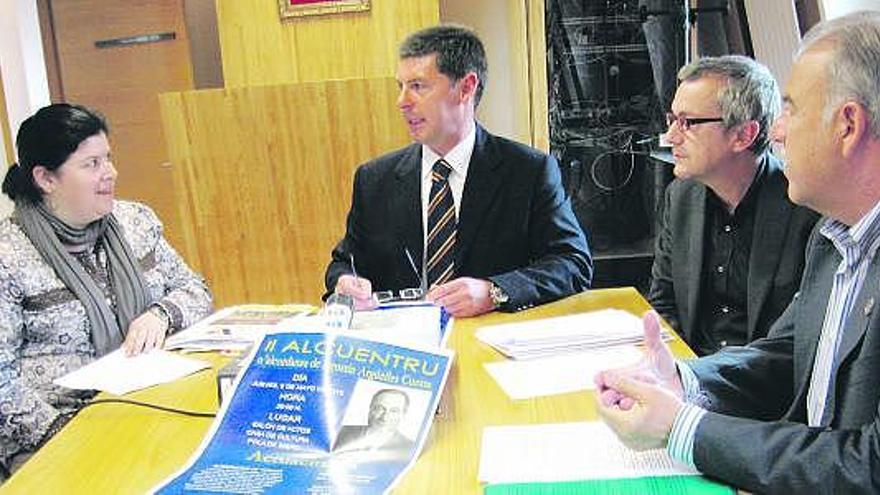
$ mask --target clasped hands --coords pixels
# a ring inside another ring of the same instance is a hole
[[[662,340],[658,315],[652,310],[643,316],[645,339],[645,356],[638,362],[630,366],[600,372],[596,376],[598,412],[601,417],[618,436],[624,444],[635,450],[644,450],[665,447],[677,413],[682,406],[683,388],[674,359],[669,349]]]
[[[440,285],[432,286],[426,295],[426,301],[441,306],[454,317],[465,317],[476,316],[493,310],[494,306],[489,295],[490,281],[467,277],[460,277]],[[355,303],[355,310],[366,310],[373,309],[378,306],[378,302],[374,296],[371,283],[368,279],[347,274],[339,277],[334,292],[351,296]]]

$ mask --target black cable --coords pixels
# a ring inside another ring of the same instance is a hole
[[[203,412],[187,410],[143,402],[125,399],[98,399],[87,403],[86,402],[80,410],[96,404],[111,403],[117,403],[133,405],[148,408],[150,408],[172,413],[195,417],[216,417],[216,412]]]

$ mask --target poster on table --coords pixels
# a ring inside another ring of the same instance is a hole
[[[245,371],[239,376],[232,399],[223,406],[201,446],[184,468],[155,489],[155,493],[229,493],[378,494],[387,492],[417,457],[433,420],[451,363],[452,352],[442,349],[420,349],[365,339],[347,334],[320,331],[312,333],[269,333],[252,353]]]

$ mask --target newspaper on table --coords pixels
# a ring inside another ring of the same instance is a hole
[[[263,335],[315,311],[315,307],[303,304],[271,305],[249,304],[227,307],[216,312],[181,332],[171,336],[166,340],[164,348],[168,350],[180,350],[192,352],[207,351],[243,351],[261,339]]]
[[[209,433],[186,467],[157,487],[155,493],[340,493],[377,494],[387,492],[418,456],[431,425],[450,368],[452,352],[438,348],[419,348],[366,339],[351,333],[335,333],[317,326],[315,331],[277,333],[266,335],[250,354],[248,364],[236,380],[231,400],[223,405]]]

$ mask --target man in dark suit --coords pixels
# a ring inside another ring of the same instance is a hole
[[[334,249],[326,274],[326,290],[353,296],[358,309],[374,306],[373,290],[421,289],[430,301],[445,307],[453,316],[473,316],[497,309],[511,312],[587,290],[591,279],[592,263],[586,241],[562,189],[558,165],[552,157],[531,148],[493,135],[475,122],[475,111],[486,82],[486,63],[483,45],[473,32],[457,26],[440,26],[422,30],[408,37],[401,46],[397,78],[401,88],[398,105],[415,143],[358,167],[345,236]]]
[[[769,129],[779,112],[780,98],[777,83],[766,67],[744,56],[703,57],[679,71],[680,83],[667,118],[669,126],[667,136],[673,151],[676,179],[667,188],[663,219],[657,238],[649,302],[699,355],[709,354],[729,345],[742,345],[765,335],[767,330],[787,306],[802,276],[804,246],[818,215],[808,209],[793,205],[786,196],[787,183],[780,162],[769,153]]]
[[[336,452],[354,452],[373,451],[378,452],[378,457],[405,457],[409,455],[414,445],[414,441],[397,431],[399,425],[404,418],[409,406],[409,397],[404,391],[397,389],[382,389],[375,393],[371,400],[366,425],[346,425],[342,427],[334,442],[332,450]]]
[[[765,337],[743,347],[731,347],[701,359],[675,363],[660,337],[655,313],[645,316],[647,356],[635,367],[601,372],[596,379],[600,393],[599,412],[627,445],[638,449],[662,447],[678,459],[723,482],[757,493],[878,493],[880,485],[880,305],[880,85],[880,12],[861,12],[818,24],[805,36],[786,87],[782,117],[777,122],[773,137],[785,145],[789,198],[824,215],[808,242],[804,274],[797,295]]]

